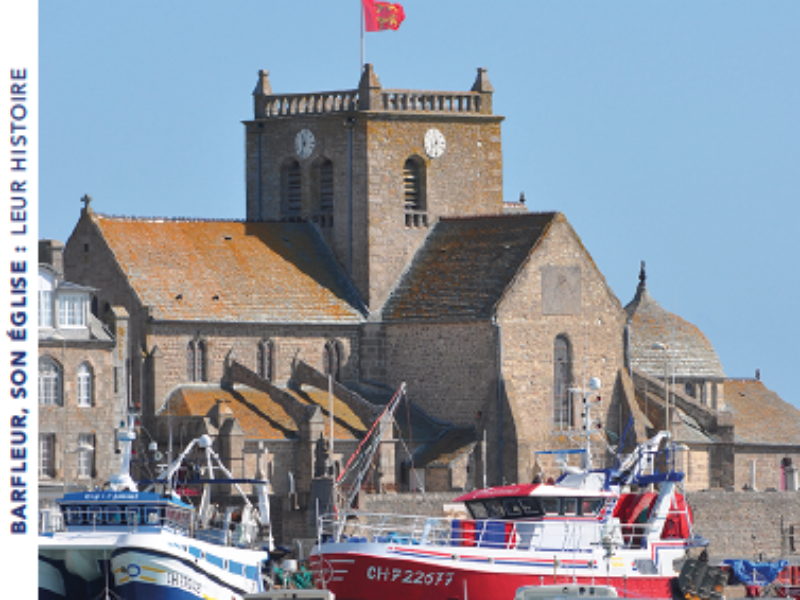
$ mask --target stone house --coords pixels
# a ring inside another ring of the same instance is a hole
[[[39,437],[40,459],[39,470],[40,492],[43,501],[48,502],[68,488],[90,489],[103,484],[119,467],[115,433],[124,415],[126,396],[126,380],[125,375],[127,314],[118,308],[109,311],[109,328],[91,313],[94,289],[65,280],[63,272],[63,244],[52,241],[42,241],[40,245],[39,284]]]

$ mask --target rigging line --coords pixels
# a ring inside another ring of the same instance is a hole
[[[361,452],[362,448],[367,440],[369,440],[373,433],[389,410],[401,394],[405,395],[405,383],[395,393],[391,401],[386,406],[379,417],[374,421],[368,433],[361,441],[355,453],[351,456],[342,472],[336,482],[338,484],[343,478],[348,471],[352,462]]]

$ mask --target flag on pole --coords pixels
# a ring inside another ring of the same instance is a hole
[[[365,30],[368,32],[381,31],[389,29],[393,30],[397,30],[405,18],[404,10],[401,4],[384,2],[373,0],[362,0],[364,11],[364,18]]]

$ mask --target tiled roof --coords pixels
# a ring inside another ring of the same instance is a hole
[[[697,327],[678,316],[663,309],[651,295],[642,281],[634,299],[625,309],[628,313],[630,332],[629,352],[632,366],[653,377],[663,378],[666,358],[670,374],[679,377],[724,378],[724,372],[716,351],[709,340]],[[666,351],[652,347],[658,343],[664,344],[668,347]]]
[[[767,388],[762,381],[747,379],[727,379],[725,383],[725,405],[734,416],[734,430],[736,442],[742,443],[788,445],[800,445],[800,410],[781,399],[778,395]]]
[[[334,439],[351,439],[364,437],[371,424],[362,422],[344,401],[334,396],[333,401],[334,423]],[[284,391],[296,398],[300,402],[312,406],[320,406],[325,422],[325,436],[330,431],[329,408],[329,394],[327,390],[323,390],[307,385],[302,385],[299,390],[288,388]]]
[[[213,416],[216,405],[221,401],[229,408],[243,430],[246,439],[295,439],[298,435],[298,426],[288,413],[266,393],[246,386],[235,385],[232,391],[212,384],[187,384],[174,389],[158,416],[195,417]],[[367,427],[352,413],[344,402],[334,398],[334,438],[341,440],[350,440],[359,438],[367,432]],[[318,404],[323,410],[326,437],[330,429],[327,392],[314,389],[305,389],[300,392],[284,390],[293,396],[297,401],[307,405]]]
[[[555,219],[564,217],[557,213],[531,213],[516,215],[488,216],[468,218],[442,219],[435,225],[383,309],[384,320],[485,319],[491,317],[497,303],[531,252]]]
[[[161,320],[191,320],[237,322],[359,322],[362,318],[362,304],[354,287],[349,283],[323,242],[308,223],[254,223],[231,221],[195,221],[119,218],[93,214],[93,218],[121,268],[144,305],[151,307],[151,317]]]

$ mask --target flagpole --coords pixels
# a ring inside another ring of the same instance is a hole
[[[363,72],[364,64],[364,43],[365,39],[364,32],[364,9],[363,0],[358,0],[361,8],[360,13],[360,28],[361,44],[360,42],[361,50],[361,62],[359,72],[359,76]]]

